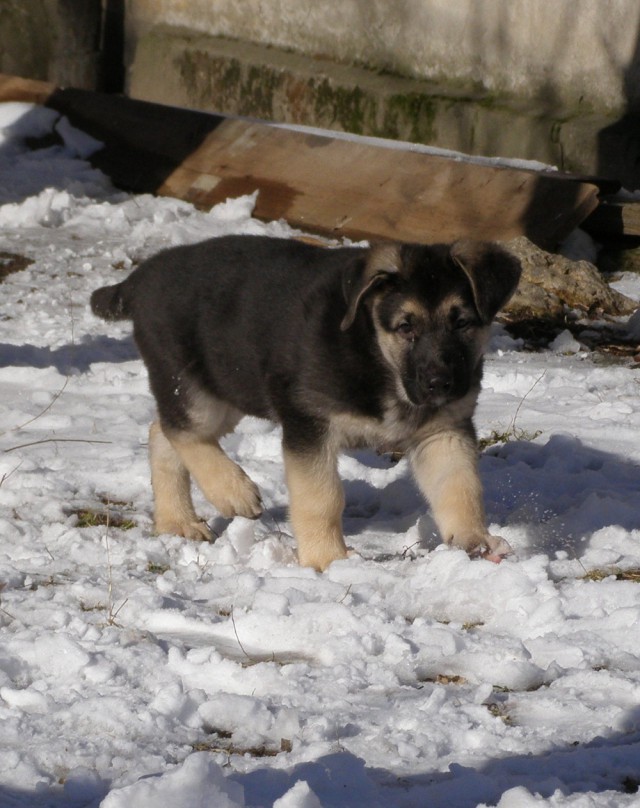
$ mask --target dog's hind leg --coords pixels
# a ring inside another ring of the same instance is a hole
[[[196,515],[191,498],[189,473],[178,454],[164,434],[159,423],[154,421],[149,430],[149,449],[152,485],[155,503],[155,531],[159,534],[168,533],[183,536],[190,539],[210,539],[210,533],[206,523],[200,520]]]
[[[227,456],[214,437],[203,438],[192,432],[171,430],[167,435],[172,447],[182,463],[194,479],[208,501],[212,503],[223,516],[230,517],[238,515],[249,518],[256,518],[260,516],[263,509],[259,490],[255,484],[238,465]]]

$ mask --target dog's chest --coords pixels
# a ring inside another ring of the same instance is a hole
[[[330,424],[330,436],[335,448],[373,448],[381,452],[405,452],[432,436],[436,434],[458,428],[463,422],[472,417],[478,396],[478,389],[474,388],[465,396],[433,411],[424,408],[407,406],[396,401],[390,403],[385,407],[381,418],[374,418],[354,413],[340,413],[332,416]]]
[[[425,417],[418,417],[418,413],[408,415],[399,408],[395,407],[390,407],[384,410],[383,417],[378,419],[351,413],[346,413],[335,415],[331,418],[331,438],[337,448],[374,448],[381,452],[405,452],[413,442]]]

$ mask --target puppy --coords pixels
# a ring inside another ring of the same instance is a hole
[[[292,240],[253,236],[230,236],[166,250],[142,263],[121,283],[96,290],[91,297],[92,312],[107,320],[130,319],[157,404],[158,419],[150,428],[150,464],[155,503],[155,530],[196,539],[209,538],[208,528],[195,514],[190,491],[191,476],[221,515],[257,518],[263,507],[257,486],[223,451],[219,442],[247,414],[280,423],[291,519],[300,564],[322,570],[347,554],[341,526],[344,497],[336,460],[342,449],[365,446],[407,453],[419,488],[428,500],[443,541],[496,561],[511,550],[505,540],[487,534],[472,418],[480,388],[484,351],[491,321],[518,286],[520,263],[496,244],[462,241],[450,245],[386,244],[329,249]]]

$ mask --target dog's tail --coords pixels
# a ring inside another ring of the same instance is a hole
[[[92,293],[90,300],[91,309],[96,316],[106,320],[125,320],[131,318],[131,312],[123,289],[125,282],[118,284],[99,288]]]

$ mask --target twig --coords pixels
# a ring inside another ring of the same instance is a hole
[[[54,393],[50,402],[36,415],[21,424],[4,431],[0,432],[0,436],[10,433],[19,432],[36,421],[48,412],[55,404],[64,392],[70,380],[70,376],[67,374],[61,387]],[[70,319],[71,337],[70,343],[72,347],[75,346],[75,324],[71,302],[69,302],[68,310]],[[19,446],[4,450],[6,452],[25,447]]]
[[[521,409],[525,401],[530,394],[547,373],[546,368],[534,382],[522,398],[519,403],[517,407],[510,425],[509,431],[515,434],[516,429],[515,425]]]
[[[270,517],[274,524],[277,535],[280,540],[284,537],[293,538],[293,536],[282,528],[280,524],[272,512],[263,510],[262,519],[266,514]]]
[[[126,604],[128,602],[128,598],[125,598],[118,608],[113,613],[110,606],[110,611],[107,624],[121,628],[121,625],[116,622],[116,618],[122,609]]]
[[[51,438],[48,438],[22,444],[5,449],[2,449],[3,453],[8,453],[17,450],[43,444],[48,443],[56,443],[60,442],[71,443],[102,444],[111,444],[113,441],[94,439]]]
[[[15,617],[9,612],[7,610],[0,606],[0,613],[2,613],[8,616],[11,620],[15,620]],[[0,583],[0,593],[4,590],[5,586],[5,584],[4,583]]]
[[[9,432],[17,432],[22,430],[46,414],[54,405],[63,393],[69,383],[70,377],[67,375],[61,388],[55,393],[47,406],[40,412],[25,422],[1,433],[0,434],[1,435],[7,434]]]
[[[347,587],[346,590],[343,595],[337,602],[339,603],[343,603],[350,593],[352,586],[351,582]]]
[[[411,544],[412,545],[405,546],[401,554],[401,557],[404,558],[409,554],[413,547],[420,545],[421,541],[417,541]]]
[[[2,477],[0,479],[0,486],[1,488],[4,483],[4,482],[10,478],[19,468],[22,464],[22,460],[18,465],[14,467],[11,471],[3,473]]]
[[[233,609],[232,609],[230,614],[233,628],[236,639],[241,650],[247,658],[247,659],[251,660],[251,658],[244,647],[239,637],[237,630],[234,616]]]
[[[110,519],[109,502],[105,503],[106,518],[105,537],[104,535],[107,554],[108,582],[108,610],[107,625],[120,627],[116,620],[118,615],[128,600],[128,597],[122,602],[118,608],[114,611],[113,591],[113,572],[109,537]]]

